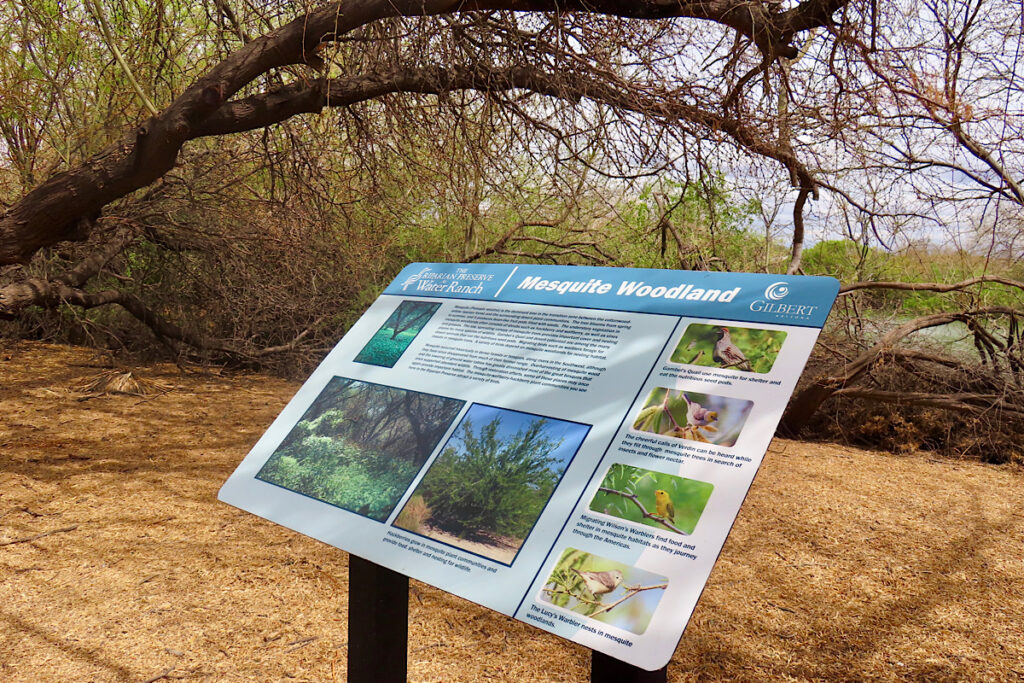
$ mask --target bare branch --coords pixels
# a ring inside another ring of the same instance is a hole
[[[950,284],[938,283],[922,283],[891,281],[871,281],[852,283],[840,287],[839,294],[843,295],[855,291],[867,289],[883,289],[909,291],[928,291],[941,293],[962,290],[977,284],[989,282],[996,283],[1024,290],[1024,282],[1019,281],[999,276],[985,275]]]
[[[1008,416],[1024,418],[1024,403],[1019,395],[1016,403],[1007,401],[1005,395],[985,393],[967,393],[939,394],[916,392],[888,391],[856,387],[848,387],[836,391],[834,395],[902,405],[932,407],[964,413],[981,414],[997,411]]]
[[[791,151],[765,139],[735,116],[711,112],[683,101],[682,94],[669,91],[642,93],[617,88],[599,80],[572,74],[550,74],[531,67],[496,69],[480,65],[475,67],[407,69],[313,83],[295,82],[274,91],[226,103],[191,132],[193,137],[220,135],[264,127],[302,113],[315,113],[328,106],[345,106],[396,92],[436,94],[468,89],[493,92],[517,89],[528,90],[542,95],[576,101],[586,99],[667,122],[685,120],[713,131],[725,132],[740,146],[752,153],[775,160],[792,172],[804,189],[811,193],[818,184],[806,167]]]

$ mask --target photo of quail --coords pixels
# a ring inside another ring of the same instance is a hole
[[[728,327],[719,327],[717,332],[718,338],[715,343],[712,356],[713,360],[726,368],[738,368],[742,370],[748,371],[752,370],[750,363],[744,354],[733,341]]]
[[[676,344],[669,359],[673,363],[706,367],[735,372],[770,373],[788,335],[786,331],[734,325],[695,323],[690,323]]]

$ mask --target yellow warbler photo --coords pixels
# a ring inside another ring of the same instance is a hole
[[[619,463],[614,463],[607,471],[589,505],[591,511],[682,535],[692,534],[715,487],[709,483]]]

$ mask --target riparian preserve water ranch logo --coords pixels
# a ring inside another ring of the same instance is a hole
[[[401,286],[403,291],[408,291],[411,286],[416,292],[455,294],[482,294],[484,290],[484,283],[491,281],[495,276],[490,274],[472,272],[467,268],[457,268],[452,272],[437,272],[428,267],[424,267],[419,272],[407,277]]]
[[[790,292],[788,282],[781,281],[770,284],[764,291],[764,298],[755,299],[748,308],[753,312],[769,313],[792,319],[809,319],[820,306],[790,303],[783,303],[782,299],[786,298]]]

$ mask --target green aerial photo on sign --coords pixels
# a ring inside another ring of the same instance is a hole
[[[401,356],[438,309],[439,303],[410,300],[399,303],[394,312],[355,357],[355,361],[383,367],[393,367]]]

